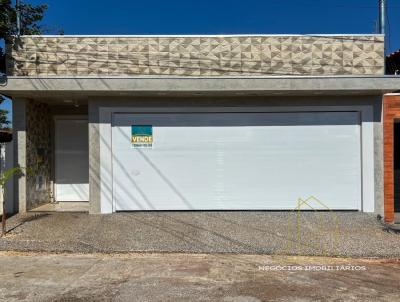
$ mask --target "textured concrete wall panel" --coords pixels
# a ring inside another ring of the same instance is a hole
[[[114,75],[162,75],[185,76],[256,75],[384,75],[384,36],[313,36],[305,35],[303,36],[242,36],[214,37],[210,36],[170,37],[166,36],[152,37],[112,37],[34,36],[23,36],[8,47],[7,67],[9,75],[30,76],[38,76],[57,75],[61,76]]]
[[[27,193],[26,204],[27,210],[34,208],[44,203],[51,201],[51,173],[52,159],[51,136],[51,123],[49,105],[29,100],[26,104],[26,165],[28,172],[26,178],[26,195]],[[42,178],[42,182],[39,181],[38,177]]]

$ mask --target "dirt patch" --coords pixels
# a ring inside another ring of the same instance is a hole
[[[277,301],[383,301],[396,300],[400,293],[400,259],[370,259],[286,256],[166,253],[73,254],[2,252],[0,256],[0,264],[4,278],[0,285],[0,300],[8,301],[130,301],[135,300],[147,302],[214,301],[241,302]],[[365,266],[366,270],[337,270],[323,271],[301,270],[296,271],[280,270],[263,270],[259,267],[310,266],[337,266]]]

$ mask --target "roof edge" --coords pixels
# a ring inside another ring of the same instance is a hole
[[[42,76],[38,75],[39,76],[8,76],[4,77],[5,80],[10,79],[53,79],[94,79],[119,79],[123,80],[128,79],[138,79],[136,80],[145,79],[147,80],[152,79],[167,80],[169,79],[174,80],[197,79],[208,79],[212,80],[225,79],[249,80],[254,79],[320,79],[390,79],[400,79],[400,75],[254,75],[226,76],[228,75],[220,76],[185,76],[163,75],[140,75],[136,76],[126,75],[77,75],[66,76],[52,75],[46,75]],[[0,88],[1,86],[1,77],[0,79]]]
[[[136,37],[140,38],[153,37],[336,37],[340,36],[345,37],[349,37],[353,36],[360,37],[384,37],[384,34],[363,34],[357,33],[359,34],[159,34],[119,35],[97,35],[93,34],[73,35],[22,35],[19,37],[42,37],[57,38],[86,37],[111,37],[115,38],[122,37],[130,37],[134,38]],[[12,36],[16,38],[16,35]]]
[[[164,95],[168,94],[185,95],[265,95],[289,94],[293,95],[310,94],[329,94],[333,95],[340,94],[368,94],[381,95],[388,93],[400,91],[400,76],[351,77],[258,77],[224,77],[202,78],[196,77],[139,77],[135,78],[121,77],[77,77],[63,78],[55,77],[49,78],[11,77],[4,79],[3,83],[0,82],[0,93],[10,96],[16,96],[33,97],[37,95],[58,97],[60,94],[84,97],[94,96],[147,95]]]

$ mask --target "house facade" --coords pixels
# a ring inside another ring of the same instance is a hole
[[[400,87],[400,78],[393,76],[384,76],[384,39],[382,35],[238,35],[234,36],[21,36],[7,46],[7,74],[0,88],[0,92],[13,98],[14,164],[35,171],[16,178],[14,185],[14,211],[27,211],[46,203],[77,202],[88,205],[89,213],[111,213],[120,211],[191,210],[284,210],[302,208],[361,211],[383,215],[389,223],[394,220],[395,199],[385,186],[384,151],[383,118],[384,94],[396,92]],[[312,195],[321,203],[309,204],[303,201]]]

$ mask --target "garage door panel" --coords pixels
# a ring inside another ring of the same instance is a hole
[[[113,153],[113,191],[116,210],[135,210],[242,209],[290,209],[295,207],[298,198],[305,198],[311,195],[317,196],[333,209],[358,209],[361,202],[360,133],[358,112],[312,112],[306,113],[207,113],[187,114],[180,113],[170,114],[114,114],[112,145]],[[130,143],[131,125],[153,125],[153,149],[132,149]]]
[[[325,125],[329,126],[338,125],[354,125],[359,123],[359,112],[295,112],[245,113],[231,113],[215,112],[213,113],[142,113],[138,114],[120,113],[114,113],[113,118],[113,126],[124,127],[130,127],[133,115],[136,124],[144,124],[150,120],[153,122],[153,126],[164,127],[219,127],[242,126],[270,126],[274,127],[287,126],[308,126]]]

